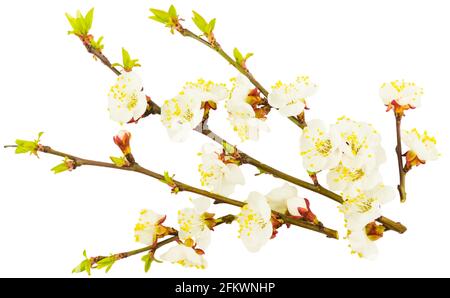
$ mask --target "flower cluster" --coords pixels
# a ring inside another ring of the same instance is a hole
[[[349,231],[349,235],[353,235],[349,240],[354,243],[356,236],[366,237],[364,230],[360,225],[365,226],[380,216],[374,217],[359,210],[362,215],[358,217],[358,223],[353,223],[356,207],[352,207],[353,203],[367,205],[367,212],[375,208],[374,201],[363,196],[381,186],[382,178],[378,167],[386,160],[379,133],[369,124],[362,122],[357,122],[345,117],[340,117],[337,122],[329,127],[320,120],[310,120],[302,135],[300,144],[304,167],[308,172],[313,173],[328,170],[327,177],[327,184],[331,190],[342,192],[345,202],[341,209],[344,213]],[[351,248],[361,255],[365,255],[357,244]]]
[[[226,98],[229,92],[223,84],[218,84],[200,79],[196,82],[190,82],[186,84],[178,95],[171,99],[165,101],[161,109],[161,121],[166,128],[169,135],[172,140],[181,142],[186,140],[189,136],[191,130],[197,127],[203,119],[205,108],[206,106],[215,109],[218,102]]]
[[[426,130],[422,135],[415,127],[411,130],[405,130],[401,131],[401,123],[402,119],[405,115],[405,111],[421,106],[421,97],[423,94],[423,89],[412,82],[401,81],[397,80],[389,83],[384,83],[380,89],[380,95],[384,104],[388,107],[387,111],[393,109],[396,120],[397,142],[397,157],[399,162],[400,178],[399,190],[401,202],[406,201],[406,194],[404,182],[406,173],[412,169],[412,167],[422,165],[427,161],[436,160],[439,156],[436,146],[436,139],[428,135]],[[406,144],[409,149],[406,153],[402,153],[401,141]],[[405,164],[403,167],[403,157],[405,157]]]
[[[161,259],[170,262],[180,264],[187,267],[205,268],[207,263],[204,257],[204,250],[209,246],[211,235],[211,229],[215,226],[214,214],[206,212],[209,207],[210,203],[208,199],[203,197],[192,201],[195,208],[184,208],[178,212],[178,221],[180,228],[178,232],[178,244],[161,255]],[[135,235],[136,241],[149,245],[155,245],[156,249],[157,240],[171,233],[175,233],[174,229],[166,227],[162,225],[166,217],[145,209],[141,211],[141,216],[138,223],[135,228]]]

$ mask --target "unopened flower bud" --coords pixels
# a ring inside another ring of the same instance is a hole
[[[125,130],[121,130],[117,135],[113,137],[114,143],[120,148],[124,155],[131,153],[130,142],[131,137],[131,133]]]
[[[365,226],[365,231],[368,238],[372,241],[374,241],[380,239],[383,235],[383,233],[385,229],[382,225],[378,225],[374,222],[371,222]]]

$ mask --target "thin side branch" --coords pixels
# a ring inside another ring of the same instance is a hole
[[[179,236],[175,235],[160,241],[155,245],[151,245],[143,247],[139,249],[124,252],[116,253],[111,256],[101,256],[93,257],[94,263],[96,263],[103,259],[108,257],[112,257],[117,260],[123,259],[132,256],[145,252],[152,250],[155,251],[161,247],[176,241],[177,241]],[[235,220],[235,216],[231,214],[216,218],[216,227],[224,223],[229,224]]]
[[[75,163],[75,167],[79,167],[84,165],[109,168],[126,171],[140,173],[158,180],[164,182],[165,176],[145,168],[136,163],[128,167],[119,167],[115,164],[81,158],[73,155],[55,150],[48,146],[41,145],[39,151],[48,154],[70,159]],[[323,234],[330,238],[339,239],[337,230],[330,229],[322,225],[316,225],[305,220],[292,218],[278,212],[272,210],[272,213],[279,217],[285,224],[290,224]],[[212,193],[202,189],[197,188],[173,179],[173,183],[179,191],[186,191],[207,197],[213,199],[215,202],[229,204],[240,208],[246,204],[244,202],[232,199],[218,194]]]
[[[400,197],[400,200],[402,203],[406,201],[406,171],[404,170],[403,161],[402,151],[401,134],[401,124],[402,116],[400,115],[395,115],[396,123],[396,142],[397,140],[396,149],[396,153],[398,162],[399,178],[399,182],[398,189]]]

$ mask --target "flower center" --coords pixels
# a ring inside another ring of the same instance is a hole
[[[192,111],[189,109],[187,109],[183,115],[183,118],[188,122],[189,122],[193,119],[194,115]]]
[[[372,208],[373,202],[376,200],[373,198],[368,198],[363,195],[361,195],[355,199],[354,203],[358,210],[358,213],[364,213],[369,212]]]
[[[137,96],[138,95],[134,94],[129,98],[129,101],[127,105],[128,110],[130,110],[130,111],[136,107],[138,100],[137,101]]]
[[[364,172],[362,169],[358,169],[354,171],[349,173],[349,177],[352,182],[353,180],[353,182],[358,180],[363,177],[365,173]]]
[[[332,147],[331,140],[327,139],[325,140],[317,140],[315,143],[315,148],[318,153],[325,157],[329,155],[331,151]]]
[[[256,226],[260,228],[264,228],[266,226],[266,222],[263,219],[259,214],[254,212],[254,210],[250,209],[249,209],[248,205],[246,205],[242,207],[241,212],[238,216],[238,222],[240,227],[239,229],[239,233],[240,233],[245,230],[248,237],[251,233]]]
[[[357,133],[352,132],[352,134],[348,135],[346,138],[346,143],[351,149],[353,155],[357,155],[363,146],[366,140],[366,138],[365,138],[361,141],[359,140],[357,135],[355,134]]]

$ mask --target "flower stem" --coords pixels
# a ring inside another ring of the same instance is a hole
[[[120,167],[112,163],[98,161],[81,158],[76,156],[55,150],[48,146],[40,146],[40,152],[46,153],[52,155],[68,158],[74,162],[76,167],[79,167],[84,165],[109,168],[120,170],[140,173],[166,183],[164,175],[152,171],[143,167],[136,163],[128,167]],[[197,188],[173,179],[173,182],[178,190],[179,191],[185,191],[201,195],[213,199],[215,202],[229,204],[240,208],[246,204],[244,202],[232,199],[218,194],[212,193],[202,189]],[[338,232],[323,226],[324,225],[316,225],[302,219],[294,219],[278,212],[272,210],[272,213],[278,216],[285,223],[290,224],[323,234],[330,238],[338,239]]]
[[[341,196],[319,185],[315,185],[289,175],[267,165],[261,162],[247,154],[239,150],[240,155],[244,157],[244,163],[250,164],[263,171],[279,178],[327,197],[339,203],[344,202]],[[207,127],[207,121],[203,121],[195,130],[211,139],[221,145],[226,141]],[[389,220],[388,222],[383,220],[386,217],[380,217],[377,221],[381,223],[388,229],[399,233],[403,233],[406,231],[406,227],[400,223]],[[120,74],[111,64],[105,55],[96,50],[97,49],[88,48],[88,52],[92,54],[101,60],[103,64],[113,71],[116,75]],[[243,68],[224,52],[222,51],[228,58],[223,57],[228,61],[242,73],[249,75],[253,78],[255,87],[261,86],[253,77],[249,71]],[[213,49],[215,48],[210,43],[186,29],[183,29],[184,35],[192,38]],[[144,116],[148,116],[150,114],[160,114],[160,107],[155,103],[152,100],[150,104],[153,112],[148,114],[144,114]],[[290,117],[290,120],[294,122],[301,128],[303,127],[302,121],[295,117]],[[261,92],[264,94],[262,90],[267,90],[262,88]],[[228,144],[232,145],[231,143],[227,142]]]
[[[396,151],[398,163],[399,175],[399,182],[398,189],[400,197],[400,200],[402,203],[406,201],[406,172],[403,165],[402,147],[401,140],[401,124],[402,116],[400,115],[395,114],[396,124],[396,139],[397,143],[396,147]]]

